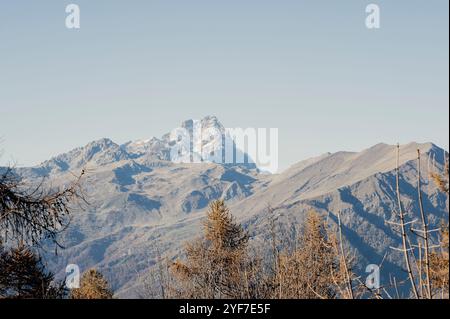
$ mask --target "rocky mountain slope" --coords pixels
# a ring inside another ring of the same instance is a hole
[[[212,163],[178,164],[169,161],[170,141],[167,136],[156,138],[119,145],[108,139],[100,140],[56,157],[36,167],[17,169],[26,181],[37,182],[46,176],[53,186],[63,185],[82,169],[88,171],[84,186],[89,205],[74,212],[70,227],[61,236],[61,242],[66,248],[55,257],[51,248],[45,256],[50,268],[62,277],[66,264],[78,264],[82,270],[95,266],[111,280],[119,297],[138,297],[140,283],[147,270],[155,264],[158,253],[171,258],[179,257],[185,241],[198,237],[207,204],[213,199],[224,198],[235,216],[250,232],[253,244],[257,245],[269,240],[270,219],[275,219],[280,236],[293,237],[299,230],[306,212],[314,209],[326,215],[331,223],[336,222],[338,212],[342,217],[344,235],[358,258],[357,268],[362,272],[367,264],[379,264],[388,253],[382,269],[383,280],[387,281],[389,272],[403,279],[401,256],[388,247],[399,245],[400,237],[386,222],[396,220],[395,182],[396,146],[379,144],[357,153],[349,152],[328,153],[296,164],[280,174],[263,174],[253,165],[224,165]],[[425,209],[430,215],[430,223],[436,227],[443,219],[448,220],[448,203],[446,197],[436,189],[428,179],[429,171],[443,171],[445,151],[430,143],[422,144],[412,143],[401,147],[400,167],[402,195],[410,220],[417,216],[416,162],[417,148],[421,151],[424,170],[423,190]],[[215,117],[206,117],[201,123],[206,126],[223,127]],[[269,204],[274,208],[270,215],[267,209]],[[188,127],[192,122],[186,121],[182,127]]]

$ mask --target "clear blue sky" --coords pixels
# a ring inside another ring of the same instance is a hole
[[[432,141],[449,149],[448,0],[374,0],[370,1],[300,0],[155,1],[147,0],[72,0],[0,1],[0,134],[3,153],[0,163],[14,161],[19,165],[32,165],[96,139],[109,137],[118,143],[161,135],[179,124],[184,119],[216,115],[226,127],[278,127],[280,138],[280,163],[282,168],[299,160],[329,151],[359,150],[380,142]],[[65,29],[65,5],[75,3],[81,7],[81,29],[76,31]],[[381,30],[368,30],[365,26],[365,6],[372,2],[381,7]]]

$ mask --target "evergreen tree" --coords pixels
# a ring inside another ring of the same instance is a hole
[[[54,278],[53,274],[46,271],[40,259],[30,250],[21,244],[16,248],[6,250],[0,247],[0,298],[25,299],[44,299],[63,298],[65,295],[65,290],[62,284],[56,285],[53,284]]]
[[[276,298],[283,299],[328,299],[337,297],[338,285],[342,283],[342,273],[340,269],[340,262],[339,253],[336,248],[336,242],[333,236],[329,236],[326,225],[318,213],[311,211],[308,214],[301,234],[296,249],[290,253],[285,252],[280,254],[276,274],[274,279],[275,283],[275,289],[274,294]]]
[[[107,281],[101,273],[94,269],[90,269],[82,275],[80,283],[80,288],[74,289],[72,290],[70,295],[71,299],[112,299],[113,295],[113,291],[111,290]]]
[[[248,281],[250,281],[248,269],[247,247],[248,241],[248,236],[241,226],[237,224],[222,200],[211,202],[204,225],[204,233],[203,237],[188,244],[186,248],[186,262],[177,261],[171,268],[181,283],[181,296],[188,298],[241,298],[250,296]]]

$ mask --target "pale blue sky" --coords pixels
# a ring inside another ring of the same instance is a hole
[[[0,163],[13,161],[20,165],[32,165],[96,139],[108,136],[118,143],[164,134],[185,119],[215,114],[226,127],[279,127],[281,168],[307,157],[340,150],[360,150],[380,142],[432,141],[449,149],[448,0],[345,0],[266,1],[262,0],[185,0],[181,1],[93,0],[51,1],[0,0],[0,136],[3,140],[0,146],[4,151]],[[379,4],[381,11],[381,30],[368,30],[365,26],[365,6],[371,2]],[[65,5],[75,3],[81,7],[81,30],[65,29]]]

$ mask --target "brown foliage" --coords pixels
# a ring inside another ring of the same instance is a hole
[[[431,176],[433,180],[439,189],[443,192],[448,194],[449,192],[449,164],[448,160],[445,164],[445,170],[444,174],[432,173]]]
[[[309,212],[302,234],[298,239],[298,244],[294,250],[287,249],[280,253],[276,251],[271,272],[265,268],[263,258],[259,256],[250,255],[248,251],[248,234],[236,223],[222,200],[211,203],[204,226],[204,237],[187,244],[185,252],[186,256],[186,261],[177,261],[171,265],[171,271],[178,283],[176,291],[170,296],[181,298],[273,298],[288,299],[329,298],[344,297],[340,286],[346,286],[341,265],[342,261],[335,236],[330,234],[324,221],[316,212]]]
[[[113,293],[109,286],[109,284],[101,273],[94,269],[90,269],[82,275],[80,283],[80,288],[71,290],[70,299],[112,299]]]
[[[430,266],[431,276],[433,295],[437,298],[449,298],[449,233],[448,226],[441,229],[441,249],[436,251],[432,252],[430,256]]]
[[[317,212],[312,211],[308,213],[301,235],[295,248],[291,253],[283,252],[279,255],[278,269],[275,276],[275,297],[279,299],[328,299],[337,298],[339,291],[337,285],[341,285],[344,280],[340,266],[340,257],[339,252],[336,246],[337,242],[333,234],[330,234],[324,221]]]
[[[433,295],[437,298],[449,298],[449,228],[448,223],[442,226],[440,240],[440,249],[432,252],[430,256],[430,266]],[[432,177],[436,185],[440,191],[449,195],[449,163],[447,159],[445,166],[445,170],[444,174],[433,173]]]
[[[247,247],[248,235],[240,225],[236,223],[223,201],[216,201],[210,204],[204,226],[204,236],[186,245],[186,261],[176,261],[171,268],[172,272],[179,281],[178,294],[187,298],[243,298],[249,296],[249,264]]]

